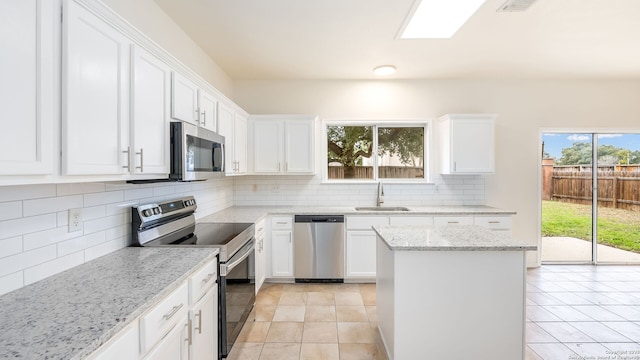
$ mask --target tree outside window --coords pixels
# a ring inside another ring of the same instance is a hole
[[[380,126],[376,125],[360,126],[353,126],[333,125],[327,126],[328,180],[347,179],[359,180],[394,179],[424,179],[424,124],[421,126]]]

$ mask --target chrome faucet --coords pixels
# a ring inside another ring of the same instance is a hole
[[[380,181],[378,183],[377,193],[377,197],[376,206],[379,207],[384,203],[384,198],[383,200],[384,194],[384,189]]]

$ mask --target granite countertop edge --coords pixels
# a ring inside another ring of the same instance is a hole
[[[374,226],[373,229],[386,246],[393,251],[519,251],[536,250],[537,246],[524,243],[515,239],[509,234],[502,232],[498,232],[475,225],[421,225],[399,226],[387,225],[389,226]],[[472,241],[478,241],[475,245]]]

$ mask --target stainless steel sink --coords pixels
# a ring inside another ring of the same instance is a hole
[[[355,210],[358,211],[388,211],[397,212],[406,211],[410,211],[408,208],[404,207],[356,207]]]

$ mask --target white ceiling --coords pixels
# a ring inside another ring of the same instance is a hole
[[[394,78],[411,79],[500,78],[640,78],[640,0],[537,0],[529,10],[519,13],[495,12],[505,0],[488,0],[451,39],[417,40],[400,40],[396,37],[415,0],[154,0],[162,9],[234,79],[375,79],[371,69],[381,64],[393,64],[399,69]]]

